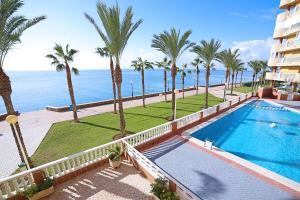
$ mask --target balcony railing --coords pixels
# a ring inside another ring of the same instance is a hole
[[[37,167],[2,179],[0,179],[0,199],[7,199],[13,197],[19,192],[23,191],[35,184],[34,182],[33,173],[40,171],[43,171],[49,178],[58,178],[96,163],[97,162],[108,158],[108,150],[116,146],[122,146],[127,153],[155,177],[163,176],[172,181],[177,185],[179,189],[178,193],[186,199],[200,199],[171,177],[166,174],[157,166],[138,151],[135,147],[141,144],[145,143],[169,133],[172,131],[172,126],[176,125],[176,128],[181,128],[197,121],[204,117],[208,117],[219,112],[220,111],[228,108],[252,97],[252,94],[250,94],[240,96],[233,100],[208,108],[187,116],[183,117],[172,122],[166,123],[130,136],[78,153]]]
[[[267,72],[266,75],[266,80],[271,80],[278,81],[289,82],[300,83],[300,73],[279,73]]]
[[[281,0],[280,4],[280,8],[283,9],[287,8],[289,6],[297,3],[298,2],[300,1],[298,0]]]

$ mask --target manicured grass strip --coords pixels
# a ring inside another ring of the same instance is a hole
[[[244,93],[248,93],[252,91],[252,88],[251,87],[243,86],[241,87],[234,88],[234,91],[237,92]]]
[[[39,165],[67,156],[112,141],[112,137],[119,132],[119,116],[112,113],[101,114],[82,118],[80,123],[75,123],[67,121],[54,124],[41,144],[38,149],[32,157],[32,159],[35,165]],[[167,103],[163,102],[147,105],[147,108],[139,107],[130,108],[125,110],[126,126],[127,133],[133,134],[167,122],[166,118],[171,115],[171,102]],[[177,118],[199,111],[205,105],[205,95],[202,94],[197,96],[192,96],[177,100]],[[212,106],[221,102],[223,100],[209,94],[209,106]]]

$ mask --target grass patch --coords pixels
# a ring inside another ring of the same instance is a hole
[[[36,166],[76,153],[112,141],[113,136],[119,132],[119,115],[108,113],[85,117],[80,119],[81,123],[75,123],[68,121],[57,123],[53,125],[35,153],[32,157],[32,161]],[[158,102],[160,103],[149,104],[146,108],[140,107],[125,109],[126,129],[129,134],[133,134],[167,122],[166,117],[171,115],[171,102]],[[183,99],[177,99],[177,118],[196,112],[203,108],[205,103],[205,95],[203,94],[196,96],[190,96]],[[221,102],[223,100],[209,94],[209,106],[212,106]]]
[[[244,86],[235,88],[234,89],[235,92],[243,93],[247,93],[252,92],[252,87]]]

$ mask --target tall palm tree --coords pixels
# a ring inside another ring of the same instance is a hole
[[[163,68],[164,70],[164,90],[165,102],[167,102],[167,71],[170,71],[171,60],[170,60],[166,57],[165,56],[161,62],[156,62],[156,66],[160,67],[158,68]]]
[[[158,35],[154,35],[153,38],[151,46],[157,50],[163,53],[171,60],[172,64],[171,70],[172,80],[172,115],[171,117],[173,121],[175,118],[175,94],[176,80],[177,68],[176,63],[179,58],[185,51],[195,45],[191,42],[188,39],[192,32],[190,30],[181,34],[180,30],[176,30],[175,28],[171,28],[170,32],[165,31],[162,33]]]
[[[219,51],[221,47],[221,42],[218,40],[212,39],[209,41],[202,40],[200,43],[200,45],[197,45],[193,47],[192,52],[196,53],[198,56],[204,63],[205,68],[206,72],[206,77],[205,96],[205,108],[209,107],[208,106],[208,94],[209,80],[212,62],[218,60],[219,55]]]
[[[240,87],[244,86],[243,85],[243,75],[244,71],[247,71],[247,68],[245,66],[241,66],[240,71],[241,72],[240,75]]]
[[[110,52],[108,47],[103,47],[105,48],[98,48],[96,49],[96,53],[100,55],[102,57],[109,57],[110,61],[110,68],[112,84],[113,94],[114,109],[114,113],[117,114],[116,103],[116,87],[114,77],[115,72],[114,71],[114,65],[112,57],[113,56]]]
[[[69,49],[69,45],[66,45],[65,49],[60,45],[59,44],[55,44],[54,49],[54,54],[49,54],[45,56],[53,61],[50,64],[55,66],[57,71],[60,72],[64,70],[66,71],[67,83],[70,97],[72,105],[73,117],[75,122],[79,122],[78,116],[77,113],[77,107],[75,99],[74,91],[73,87],[71,71],[76,75],[79,75],[79,71],[77,68],[73,67],[71,68],[69,64],[71,62],[73,62],[74,57],[78,52],[77,50],[73,49]]]
[[[145,102],[145,96],[144,98],[145,92],[144,71],[145,70],[153,69],[153,63],[146,60],[142,60],[141,56],[140,58],[139,56],[138,59],[133,61],[132,62],[131,66],[134,67],[134,70],[140,72],[141,74],[142,91],[142,97],[143,103],[143,107],[146,107]]]
[[[198,95],[199,85],[199,77],[200,71],[199,66],[203,61],[199,58],[195,58],[191,64],[195,67],[196,75],[196,95]]]
[[[191,72],[191,70],[186,71],[187,65],[188,64],[183,64],[181,69],[178,69],[178,72],[181,73],[182,88],[182,96],[184,100],[185,96],[184,93],[185,83],[185,78],[188,72],[189,75]]]
[[[245,64],[239,59],[235,59],[231,64],[230,68],[231,72],[231,95],[233,94],[233,90],[235,77],[240,68]]]
[[[9,76],[5,73],[4,68],[4,62],[7,55],[10,51],[16,44],[21,43],[21,37],[24,31],[31,27],[35,25],[46,18],[45,16],[36,17],[32,19],[28,19],[21,15],[16,15],[21,7],[24,5],[22,0],[1,0],[0,3],[0,95],[3,99],[7,112],[7,114],[15,114],[16,112],[13,105],[11,97],[12,91],[11,82]],[[19,124],[16,122],[16,127],[17,131],[13,134],[18,150],[21,159],[24,163],[24,159],[21,152],[21,149],[17,141],[17,133],[21,141],[21,145],[25,151],[25,156],[28,157],[28,154],[24,144],[24,142]]]
[[[115,82],[117,86],[118,94],[118,99],[120,122],[120,129],[122,137],[126,135],[126,131],[125,130],[126,126],[124,113],[123,109],[122,90],[122,71],[120,63],[123,52],[126,46],[129,39],[134,31],[139,27],[142,22],[141,19],[136,22],[133,22],[133,11],[132,7],[128,7],[126,11],[123,19],[120,18],[120,9],[118,4],[109,8],[105,3],[99,1],[96,6],[98,15],[103,26],[103,30],[100,28],[92,17],[85,13],[85,16],[89,21],[95,28],[101,38],[109,49],[110,52],[113,56],[115,63]]]
[[[261,85],[265,84],[265,80],[266,74],[269,70],[270,69],[268,65],[268,61],[264,60],[261,60],[260,62],[261,68],[260,66],[262,74],[260,85],[263,86]]]
[[[255,84],[255,79],[256,79],[259,72],[260,72],[261,66],[261,61],[257,60],[252,60],[254,61],[250,61],[249,60],[248,65],[252,70],[253,71],[252,78],[252,82],[251,86],[252,90],[252,95],[254,92],[254,88],[256,87]]]
[[[234,61],[234,60],[238,58],[240,54],[239,53],[239,49],[237,49],[233,51],[230,49],[226,49],[228,50],[223,50],[219,55],[219,61],[224,64],[224,65],[226,69],[225,78],[224,92],[224,96],[223,100],[225,101],[226,99],[226,91],[228,87],[229,89],[230,73],[230,67]]]

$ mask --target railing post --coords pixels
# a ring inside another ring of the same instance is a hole
[[[239,95],[238,102],[240,102],[241,98]]]
[[[175,133],[176,134],[178,129],[177,128],[177,121],[173,121],[171,124],[172,128],[171,127],[172,133]]]
[[[169,187],[170,191],[175,192],[176,192],[176,184],[171,180],[169,180]]]
[[[203,112],[200,112],[199,122],[201,122],[203,118]]]
[[[230,100],[229,103],[229,107],[232,107],[232,100]]]
[[[220,105],[217,105],[216,110],[217,113],[219,113],[220,109]]]

